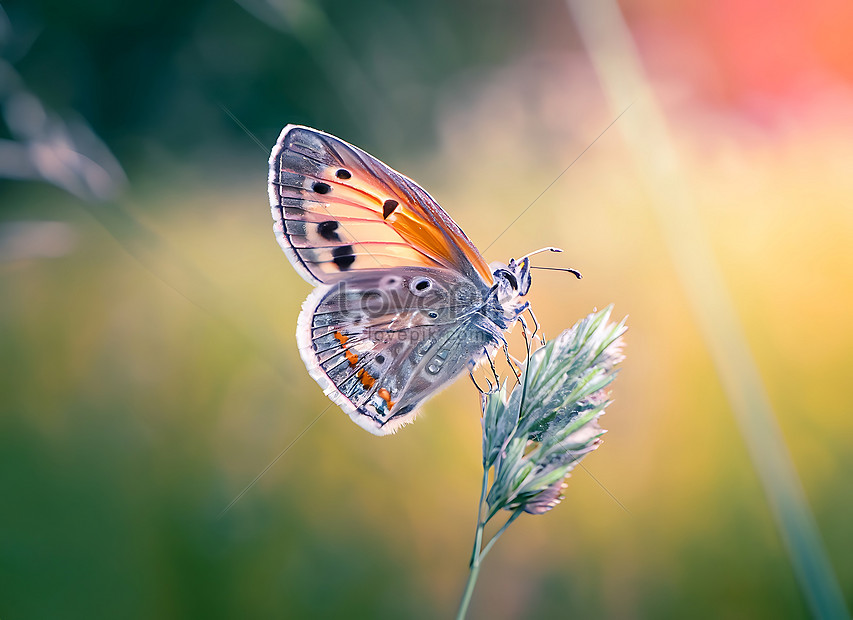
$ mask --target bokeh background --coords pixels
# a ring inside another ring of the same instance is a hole
[[[617,124],[597,139],[614,118],[572,15],[563,2],[269,0],[120,2],[31,0],[4,3],[0,19],[0,517],[0,614],[4,618],[301,617],[430,618],[454,614],[467,572],[480,478],[479,402],[467,380],[429,402],[418,422],[390,438],[370,437],[327,401],[300,363],[294,339],[295,318],[310,287],[292,270],[273,238],[266,191],[267,155],[283,124],[302,123],[333,133],[367,150],[425,185],[491,260],[504,260],[550,244],[567,252],[541,257],[540,265],[578,267],[585,279],[538,271],[530,298],[548,334],[554,335],[593,309],[614,302],[616,316],[630,315],[625,364],[614,388],[604,445],[570,479],[564,504],[545,516],[521,518],[488,556],[474,595],[471,617],[800,618],[810,614],[725,394],[644,185]],[[678,166],[700,209],[698,223],[713,249],[848,606],[853,602],[853,326],[853,6],[849,2],[625,0],[621,8],[678,150]],[[594,140],[588,151],[492,245],[493,241]],[[223,509],[287,447],[291,448],[219,519]]]

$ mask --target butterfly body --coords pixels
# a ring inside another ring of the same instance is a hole
[[[361,426],[374,434],[386,434],[413,420],[421,403],[506,344],[504,336],[528,305],[523,299],[530,287],[529,261],[488,266],[462,231],[421,187],[361,150],[334,137],[312,129],[290,125],[283,130],[270,158],[269,191],[276,238],[298,272],[316,287],[305,302],[297,324],[297,341],[305,366],[327,395]]]

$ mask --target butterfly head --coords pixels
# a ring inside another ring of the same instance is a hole
[[[510,259],[509,264],[505,265],[501,263],[493,263],[490,265],[498,290],[502,297],[515,297],[527,295],[531,285],[531,280],[529,259],[525,257],[518,262],[514,259]]]
[[[527,294],[531,285],[531,277],[529,259],[525,257],[518,262],[514,259],[510,259],[509,263],[505,264],[497,262],[490,265],[495,282],[492,288],[492,294],[497,306],[502,312],[504,319],[512,321],[522,312],[527,303],[520,299]]]

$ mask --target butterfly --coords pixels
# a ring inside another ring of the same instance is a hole
[[[361,427],[376,435],[385,435],[412,421],[427,399],[503,347],[507,353],[504,335],[530,306],[523,298],[531,287],[529,257],[488,265],[463,231],[422,187],[372,156],[334,136],[305,126],[287,125],[270,153],[269,194],[276,239],[299,274],[316,287],[304,303],[297,322],[297,343],[307,370],[329,397]]]

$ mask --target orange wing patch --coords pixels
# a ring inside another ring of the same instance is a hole
[[[362,385],[368,389],[372,387],[376,380],[375,377],[372,376],[363,368],[358,371],[357,375]]]
[[[492,275],[487,264],[473,245],[451,218],[434,202],[426,204],[407,192],[396,182],[381,183],[379,177],[365,177],[358,175],[347,180],[346,186],[358,191],[376,207],[376,214],[389,224],[403,239],[414,247],[437,260],[443,266],[452,268],[458,266],[459,258],[454,249],[461,251],[485,282],[492,283]],[[419,189],[426,198],[432,198],[411,180],[403,177],[407,181]],[[444,217],[436,217],[436,210]],[[384,198],[390,194],[394,198]],[[446,221],[433,221],[437,219]]]
[[[340,343],[350,367],[354,367],[358,364],[359,357],[345,345],[349,342],[349,337],[338,330],[333,333],[335,339]],[[360,368],[356,374],[361,384],[367,389],[372,388],[376,381],[376,377],[372,376],[365,368]],[[378,396],[384,400],[390,410],[394,404],[390,397],[390,393],[385,387],[378,390]]]
[[[358,356],[348,349],[345,349],[345,356],[351,367],[353,367],[357,364],[358,360]]]
[[[344,351],[345,356],[351,367],[353,367],[357,364],[358,360],[358,356],[346,347],[349,337],[339,331],[335,331],[334,336],[339,342]]]
[[[393,409],[394,403],[391,399],[391,396],[389,391],[385,388],[380,388],[377,393],[378,396],[384,400],[389,410]]]

